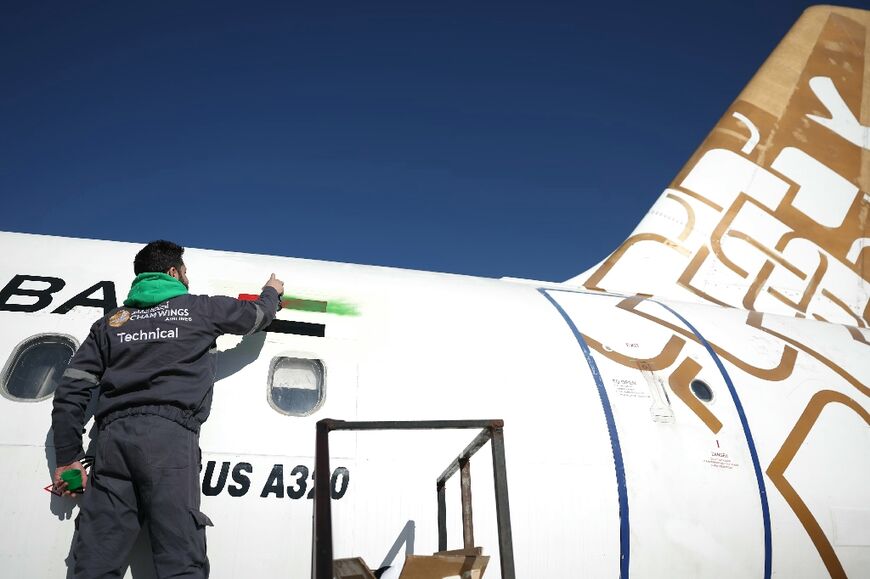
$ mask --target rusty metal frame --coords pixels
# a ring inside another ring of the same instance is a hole
[[[501,573],[502,579],[515,579],[515,574],[503,435],[503,420],[374,421],[348,421],[325,419],[318,421],[316,429],[315,472],[331,473],[329,462],[329,432],[334,431],[408,430],[480,429],[480,433],[471,442],[446,468],[436,480],[439,550],[446,550],[447,541],[446,526],[446,481],[459,470],[462,509],[463,543],[467,550],[474,547],[471,495],[470,458],[487,443],[491,441]],[[333,579],[333,554],[330,481],[330,476],[315,477],[311,579]]]

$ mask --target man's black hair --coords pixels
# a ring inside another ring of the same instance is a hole
[[[134,271],[136,275],[147,272],[152,272],[167,273],[170,268],[175,267],[180,269],[183,264],[182,256],[184,251],[184,248],[172,242],[164,240],[157,240],[149,243],[141,250],[136,255],[134,261]]]

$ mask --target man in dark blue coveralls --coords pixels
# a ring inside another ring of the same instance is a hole
[[[203,578],[209,575],[204,528],[212,523],[200,510],[198,432],[210,411],[215,372],[215,339],[225,333],[247,335],[263,329],[275,318],[284,284],[272,274],[257,301],[247,302],[232,298],[189,295],[182,247],[167,241],[152,241],[134,257],[135,279],[124,305],[99,318],[66,369],[55,394],[52,419],[56,457],[55,488],[70,494],[60,474],[73,468],[81,471],[84,488],[73,548],[75,578],[81,579],[121,577],[141,525],[149,521],[154,563],[158,577]],[[82,466],[82,436],[86,410],[93,388],[99,388],[95,417],[99,432],[90,481]]]

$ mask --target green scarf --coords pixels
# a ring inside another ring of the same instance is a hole
[[[141,308],[150,307],[174,297],[189,293],[187,289],[182,282],[165,273],[147,272],[138,275],[134,280],[127,298],[124,302],[124,306]]]

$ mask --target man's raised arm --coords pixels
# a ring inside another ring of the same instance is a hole
[[[276,279],[274,272],[264,286],[259,298],[255,301],[241,301],[237,299],[223,296],[208,297],[209,318],[220,334],[250,335],[267,327],[274,318],[279,308],[280,298],[284,291],[283,281]]]

